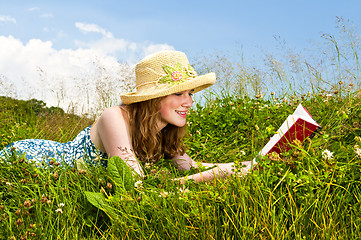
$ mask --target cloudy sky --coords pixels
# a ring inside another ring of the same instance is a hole
[[[0,79],[3,85],[2,95],[11,89],[18,98],[34,97],[45,100],[52,105],[59,104],[59,100],[55,101],[54,96],[69,88],[75,89],[74,81],[78,90],[73,95],[79,94],[79,84],[94,84],[94,78],[85,76],[94,76],[94,68],[105,67],[109,76],[119,73],[118,62],[133,64],[149,53],[165,49],[174,49],[186,52],[189,57],[193,57],[200,53],[209,53],[216,50],[232,53],[241,51],[246,58],[257,58],[262,51],[276,51],[277,44],[275,38],[287,42],[289,47],[300,50],[312,46],[312,41],[319,39],[322,33],[334,33],[336,17],[342,17],[359,26],[361,22],[361,1],[355,0],[340,1],[336,0],[281,0],[277,1],[261,0],[246,1],[242,0],[227,0],[223,1],[203,0],[164,1],[158,0],[150,1],[95,0],[79,1],[13,0],[15,1],[0,1]],[[44,89],[53,94],[44,93]]]

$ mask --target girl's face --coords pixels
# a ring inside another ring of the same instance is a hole
[[[171,124],[179,127],[183,127],[186,123],[186,118],[189,110],[193,103],[192,94],[193,90],[187,90],[185,91],[166,96],[161,100],[160,105],[161,122],[159,124],[160,129],[164,128],[167,124]]]

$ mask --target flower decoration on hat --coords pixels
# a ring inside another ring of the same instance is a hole
[[[160,80],[159,78],[159,83],[164,83],[164,84],[168,83],[171,86],[181,83],[189,79],[189,78],[193,78],[197,76],[196,72],[194,70],[189,63],[188,67],[183,67],[178,61],[174,67],[167,65],[163,66],[163,68],[166,74]]]

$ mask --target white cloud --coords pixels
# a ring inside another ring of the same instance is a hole
[[[160,51],[170,50],[174,50],[174,48],[167,44],[155,44],[151,43],[149,44],[148,44],[144,46],[144,50],[143,50],[145,55],[147,55]]]
[[[95,24],[91,24],[79,22],[77,22],[76,21],[75,26],[83,32],[85,33],[92,32],[99,33],[103,35],[105,37],[109,38],[113,38],[113,34],[109,32]]]
[[[85,33],[90,32],[101,33],[103,37],[99,40],[88,42],[79,41],[75,41],[75,44],[79,47],[84,47],[93,49],[103,54],[110,55],[115,55],[120,52],[123,53],[136,53],[138,56],[140,51],[141,55],[147,55],[153,53],[157,51],[166,50],[174,50],[174,48],[167,44],[155,44],[150,42],[140,43],[131,42],[125,39],[119,38],[114,38],[113,34],[109,32],[95,24],[76,22],[75,26],[83,32]]]
[[[30,7],[32,8],[28,8],[27,11],[36,11],[41,9],[38,7]]]
[[[49,13],[43,13],[45,14],[41,14],[40,17],[41,18],[53,18],[53,14]]]
[[[0,15],[0,22],[10,22],[16,24],[16,19],[12,17],[3,15]]]
[[[25,43],[11,36],[0,36],[0,73],[1,83],[7,82],[8,95],[15,96],[21,99],[37,98],[46,102],[48,106],[60,106],[66,110],[70,107],[77,113],[89,112],[93,113],[108,106],[104,103],[113,104],[118,104],[120,92],[128,91],[134,87],[134,64],[118,63],[119,56],[128,57],[122,60],[138,61],[146,55],[159,50],[174,49],[169,45],[165,44],[141,43],[131,42],[124,39],[114,38],[112,34],[94,24],[78,24],[79,29],[86,32],[98,32],[103,35],[98,41],[90,42],[77,42],[79,47],[75,49],[55,49],[52,42],[38,39],[32,39]]]

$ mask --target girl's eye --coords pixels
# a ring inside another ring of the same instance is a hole
[[[185,93],[181,92],[178,92],[180,93],[175,93],[173,94],[177,96],[181,96]],[[188,93],[189,96],[193,96],[193,93],[191,92]]]

